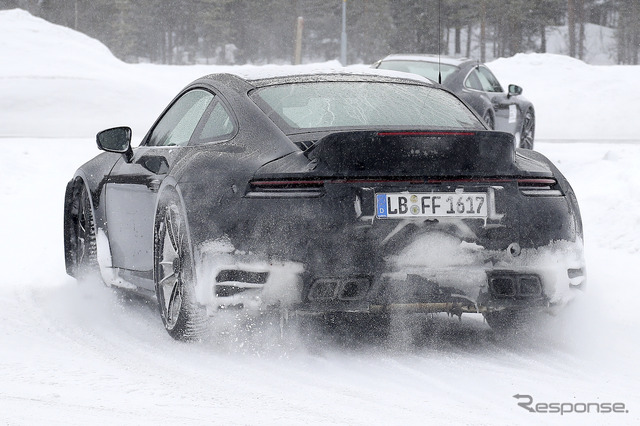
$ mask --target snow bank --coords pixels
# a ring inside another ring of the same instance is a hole
[[[488,64],[505,87],[512,82],[525,88],[523,95],[532,101],[536,110],[536,138],[547,140],[597,140],[601,141],[626,140],[640,140],[633,123],[637,120],[637,110],[640,105],[640,86],[637,82],[640,72],[640,66],[599,66],[589,65],[579,60],[565,56],[550,54],[519,54],[511,58],[502,58]]]
[[[170,98],[162,89],[158,88],[134,67],[116,59],[106,46],[94,39],[66,27],[55,25],[21,10],[0,11],[0,26],[4,32],[0,46],[0,57],[4,58],[0,72],[0,111],[0,136],[75,137],[92,136],[103,128],[130,123],[134,127],[144,131]]]
[[[122,69],[123,63],[113,56],[107,47],[100,42],[84,34],[63,26],[53,24],[40,18],[35,17],[23,10],[17,9],[0,12],[0,23],[5,34],[0,43],[3,59],[2,78],[17,77],[52,77],[57,75],[62,78],[76,77],[85,78],[94,74],[103,74],[107,67],[111,71]]]
[[[611,65],[616,63],[616,29],[588,23],[584,27],[585,38],[584,55],[585,62],[594,65]],[[568,26],[546,26],[546,53],[569,55],[568,32]],[[470,52],[466,54],[466,48],[463,47],[464,55],[471,58],[477,58],[481,57],[480,46],[480,26],[473,26]],[[448,49],[449,53],[455,52],[455,28],[450,28],[448,38],[449,42]],[[528,46],[531,51],[539,51],[541,44],[540,36],[534,36]],[[461,45],[466,47],[468,30],[464,27],[461,31]],[[493,55],[492,49],[487,44],[486,54],[487,62],[496,59]]]
[[[336,62],[298,66],[167,66],[147,64],[127,64],[120,61],[100,42],[68,28],[52,24],[21,10],[0,11],[0,24],[5,34],[0,44],[0,57],[5,59],[0,71],[0,110],[0,137],[93,137],[98,130],[119,125],[130,125],[134,131],[134,138],[141,138],[161,111],[178,91],[192,80],[206,74],[224,72],[253,76],[333,69],[339,66]],[[568,57],[551,54],[521,54],[511,58],[494,60],[490,65],[505,86],[510,83],[522,85],[525,96],[532,100],[536,108],[538,140],[639,140],[632,125],[637,107],[640,103],[640,85],[636,84],[640,66],[592,66]],[[358,71],[366,68],[361,65],[353,68]]]
[[[616,29],[588,23],[584,26],[585,40],[583,60],[589,64],[594,65],[610,65],[616,63]],[[569,55],[569,44],[568,27],[566,26],[552,26],[546,28],[546,52],[564,55]]]

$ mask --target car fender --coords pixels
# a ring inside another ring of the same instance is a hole
[[[515,150],[518,154],[536,161],[542,162],[550,168],[554,176],[561,188],[567,199],[570,212],[574,218],[576,231],[576,238],[584,239],[583,238],[584,231],[578,201],[575,193],[572,187],[566,178],[554,164],[552,161],[542,154],[536,151],[519,148]]]
[[[108,238],[108,232],[104,207],[104,187],[109,173],[117,161],[121,158],[121,154],[107,153],[105,152],[92,159],[77,169],[72,178],[68,183],[65,191],[64,208],[64,219],[63,224],[65,255],[65,264],[68,274],[72,267],[68,253],[72,227],[70,211],[73,198],[77,192],[79,185],[84,185],[86,190],[90,195],[89,199],[93,215],[96,228],[96,235],[101,230]]]

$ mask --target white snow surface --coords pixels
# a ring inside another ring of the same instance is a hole
[[[62,207],[65,185],[80,164],[97,154],[93,134],[106,127],[130,124],[139,139],[172,96],[189,81],[212,72],[244,72],[248,67],[128,65],[116,60],[102,44],[66,28],[55,26],[19,10],[0,11],[0,152],[0,200],[0,270],[4,271],[0,287],[0,424],[351,424],[638,424],[640,420],[640,314],[637,308],[640,293],[640,148],[631,118],[640,104],[639,67],[593,66],[557,55],[519,55],[490,64],[504,84],[519,83],[536,106],[539,139],[536,148],[555,162],[573,184],[583,213],[589,290],[555,317],[550,317],[541,331],[530,337],[497,338],[478,315],[463,315],[461,321],[440,314],[423,321],[395,322],[388,338],[346,338],[292,333],[279,341],[279,327],[266,325],[253,332],[240,331],[193,344],[175,343],[163,329],[156,306],[93,282],[77,282],[65,274],[62,244]],[[624,403],[627,413],[531,413],[517,405],[516,394],[531,395],[536,403]],[[316,68],[337,66],[333,63],[312,65]],[[260,72],[275,66],[255,67]]]

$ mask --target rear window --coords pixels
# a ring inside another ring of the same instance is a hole
[[[392,70],[416,74],[427,78],[435,82],[438,82],[440,73],[443,82],[452,74],[459,70],[459,68],[453,65],[445,64],[435,62],[419,61],[397,60],[389,60],[387,61],[382,61],[377,68],[381,69]]]
[[[310,83],[292,83],[263,87],[252,92],[251,96],[259,107],[278,125],[286,132],[330,128],[350,128],[359,129],[389,127],[476,129],[484,129],[479,121],[467,107],[453,95],[441,89],[419,85],[379,82],[314,82]]]

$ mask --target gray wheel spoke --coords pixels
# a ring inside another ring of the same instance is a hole
[[[179,257],[178,251],[173,247],[169,238],[167,237],[164,242],[163,253],[163,258],[161,262],[160,261],[161,265],[173,265],[174,260]]]
[[[175,213],[172,209],[168,209],[167,222],[167,232],[169,236],[171,244],[176,252],[177,254],[180,247],[179,223],[177,223],[179,219],[177,217]]]
[[[178,284],[178,276],[176,272],[173,268],[175,259],[179,257],[171,242],[167,231],[165,235],[163,251],[163,258],[159,263],[159,267],[161,272],[159,284],[162,294],[162,306],[164,315],[167,322],[169,323],[173,322],[173,316],[171,312],[172,296]]]
[[[171,293],[167,311],[167,319],[172,323],[175,321],[180,309],[182,304],[182,300],[181,289],[179,285],[175,285]]]
[[[174,295],[178,286],[179,282],[175,274],[172,273],[166,277],[159,283],[162,293],[163,301],[162,305],[164,313],[165,318],[168,323],[172,323],[174,318],[171,312],[173,303]]]
[[[169,266],[173,267],[173,261],[179,257],[179,253],[178,248],[174,246],[168,227],[165,221],[165,231],[163,244],[163,248],[162,259],[159,265],[165,266]]]
[[[173,288],[177,282],[177,278],[175,272],[172,272],[160,280],[159,284],[165,287]],[[173,281],[170,285],[166,283],[170,280],[174,280]]]
[[[77,250],[78,254],[77,255],[79,262],[81,263],[84,261],[86,249],[86,244],[84,236],[78,236],[77,241],[77,246],[78,244]]]
[[[169,302],[174,289],[175,289],[177,283],[178,283],[177,279],[173,279],[172,281],[168,283],[166,282],[161,285],[165,302],[165,310]]]

